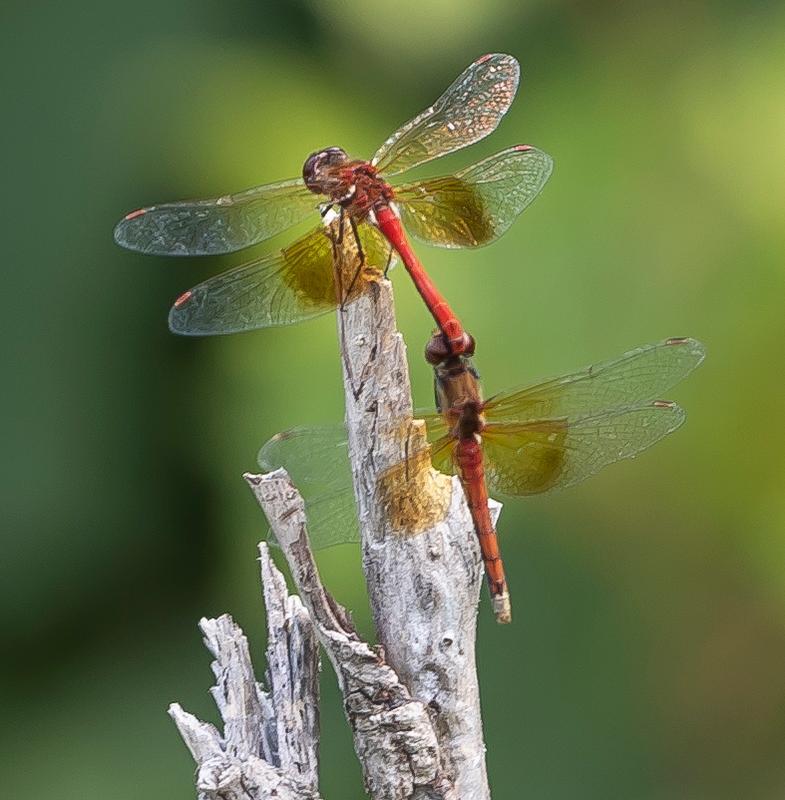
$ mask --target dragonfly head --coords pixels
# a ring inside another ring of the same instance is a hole
[[[336,168],[345,165],[349,160],[347,153],[339,147],[329,147],[311,154],[306,160],[303,167],[303,179],[306,187],[314,193],[330,195],[335,188],[339,173]]]

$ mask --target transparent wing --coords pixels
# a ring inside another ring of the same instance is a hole
[[[352,487],[345,428],[340,425],[315,428],[298,428],[276,435],[264,445],[259,454],[259,464],[265,472],[280,467],[285,467],[305,498],[309,532],[312,544],[317,549],[360,540]],[[434,480],[429,448],[421,448],[379,474],[376,489],[376,502],[385,509],[385,515],[392,529],[409,535],[419,533],[443,519],[449,504],[450,493],[439,489]],[[404,436],[411,423],[410,419],[399,432]],[[451,441],[443,440],[442,445],[448,445]]]
[[[414,418],[424,420],[426,425],[428,442],[432,445],[443,438],[448,432],[449,423],[445,419],[443,415],[439,413],[434,413],[432,410],[421,408],[414,411]]]
[[[343,424],[336,424],[316,427],[298,427],[274,435],[261,447],[257,459],[260,467],[266,472],[282,467],[286,469],[298,487],[309,486],[321,494],[330,494],[350,488],[352,482],[348,454],[347,432]]]
[[[169,326],[173,333],[185,335],[209,335],[235,333],[265,327],[289,324],[316,316],[335,308],[336,300],[331,243],[320,226],[282,251],[241,265],[202,282],[178,298],[169,313]]]
[[[450,431],[450,425],[443,414],[431,412],[427,409],[419,409],[414,412],[415,419],[422,419],[426,423],[427,439],[430,446],[430,455],[432,466],[438,471],[448,475],[457,474],[453,459],[453,453],[455,440]]]
[[[575,420],[557,419],[534,420],[524,423],[490,423],[482,435],[486,481],[491,492],[518,495],[530,495],[570,486],[580,482],[612,463],[635,456],[678,428],[686,418],[683,411],[677,404],[664,401],[653,401],[637,407],[615,409]]]
[[[523,422],[553,418],[574,418],[592,416],[614,408],[635,406],[658,399],[700,365],[705,356],[705,349],[699,341],[689,338],[672,338],[658,344],[646,346],[630,351],[617,359],[594,365],[575,373],[550,380],[528,387],[499,394],[486,401],[485,410],[489,420]]]
[[[445,434],[431,443],[431,462],[434,468],[440,472],[449,475],[458,474],[458,469],[454,457],[454,453],[456,440],[452,435]]]
[[[360,543],[360,533],[354,497],[351,487],[331,495],[322,495],[305,504],[310,542],[313,550],[320,550],[342,544]]]
[[[372,161],[384,175],[390,176],[467,146],[484,138],[496,128],[513,101],[519,81],[520,67],[515,57],[503,54],[488,54],[477,60],[466,69],[433,105],[408,122],[391,135],[375,154]]]
[[[259,450],[258,463],[265,472],[281,467],[286,468],[305,501],[309,535],[313,549],[322,549],[339,544],[359,541],[359,530],[352,486],[345,427],[340,425],[311,428],[297,428],[275,435]]]
[[[482,246],[499,238],[519,215],[538,195],[551,174],[553,163],[551,158],[544,152],[527,145],[520,145],[500,152],[455,174],[402,185],[395,188],[395,196],[406,229],[419,239],[433,245],[449,248]]]
[[[335,308],[338,303],[333,265],[332,243],[322,228],[318,227],[277,253],[241,265],[209,279],[181,295],[170,310],[169,327],[175,333],[185,335],[211,335],[235,333],[259,328],[291,324],[323,314]],[[369,224],[359,225],[360,237],[368,264],[384,263],[387,247],[382,235]],[[354,300],[365,289],[363,280],[343,280],[343,285],[350,288],[344,303]]]
[[[317,208],[316,198],[299,178],[284,182],[260,186],[237,193],[211,199],[168,203],[139,209],[129,214],[115,226],[114,237],[116,242],[123,247],[146,254],[183,256],[229,253],[254,245],[283,231],[303,220]]]

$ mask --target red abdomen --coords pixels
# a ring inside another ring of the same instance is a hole
[[[381,204],[374,209],[378,227],[399,255],[439,328],[449,342],[452,354],[457,355],[463,353],[469,340],[462,326],[444,297],[435,286],[411,247],[400,220],[387,204]]]
[[[509,601],[503,564],[499,551],[497,535],[491,519],[488,503],[488,496],[484,473],[482,449],[480,443],[474,438],[459,440],[456,445],[455,457],[476,532],[478,536],[491,594],[499,621],[509,622]]]

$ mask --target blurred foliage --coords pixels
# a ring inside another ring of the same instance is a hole
[[[266,527],[241,478],[264,439],[288,426],[338,420],[342,410],[333,320],[215,340],[178,340],[165,330],[168,303],[181,289],[247,255],[193,261],[142,258],[115,248],[110,231],[122,212],[151,201],[220,193],[297,174],[307,152],[330,143],[366,155],[401,122],[428,104],[472,58],[495,49],[516,54],[525,74],[517,103],[495,136],[446,164],[454,167],[513,143],[532,142],[554,155],[556,170],[543,195],[497,245],[477,253],[422,251],[426,262],[480,343],[480,363],[487,392],[588,364],[670,335],[699,336],[710,350],[706,365],[674,393],[690,414],[686,427],[651,452],[563,495],[507,503],[500,523],[517,619],[510,629],[497,628],[483,604],[478,654],[494,798],[774,799],[785,794],[785,539],[782,297],[785,286],[785,109],[783,105],[785,13],[781,4],[761,2],[414,2],[191,0],[49,4],[11,0],[2,9],[4,320],[2,531],[0,609],[4,721],[0,759],[7,797],[70,800],[193,797],[191,761],[163,710],[172,699],[210,718],[208,660],[195,626],[198,617],[230,611],[247,630],[261,674],[264,637],[254,548]],[[332,674],[324,669],[324,796],[363,797]],[[430,402],[430,374],[419,356],[431,324],[405,274],[395,274],[400,324],[409,344],[416,399]],[[325,581],[371,631],[357,552],[341,547],[321,558]]]

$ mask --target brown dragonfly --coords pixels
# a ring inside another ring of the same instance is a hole
[[[369,161],[351,159],[342,148],[330,147],[311,154],[304,164],[302,177],[211,199],[159,204],[130,212],[114,229],[117,244],[147,254],[184,256],[229,253],[255,245],[301,222],[319,208],[324,216],[333,208],[353,231],[365,262],[378,268],[391,264],[393,252],[398,254],[454,353],[462,351],[469,342],[461,324],[426,272],[403,231],[429,244],[449,248],[482,246],[499,238],[542,189],[553,168],[549,155],[527,144],[510,147],[453,174],[393,186],[386,179],[475,143],[495,130],[514,99],[521,71],[514,56],[489,53],[471,64],[435,103],[393,133]],[[357,297],[363,282],[351,279],[338,281],[333,271],[332,244],[319,226],[276,253],[262,257],[211,278],[179,296],[169,314],[170,330],[181,335],[225,334],[290,323],[317,316]]]
[[[432,466],[444,473],[460,475],[480,540],[496,617],[502,623],[510,620],[509,596],[494,528],[487,510],[488,494],[529,496],[575,485],[616,461],[633,458],[682,425],[686,414],[676,403],[660,398],[698,366],[706,356],[702,343],[690,338],[673,338],[633,350],[617,358],[570,374],[498,394],[484,401],[480,394],[476,372],[469,356],[445,356],[446,345],[428,347],[428,358],[434,362],[438,413],[416,414],[426,421]],[[305,496],[313,547],[320,548],[360,539],[352,500],[351,476],[346,449],[346,435],[342,425],[311,429],[295,429],[275,436],[260,449],[259,464],[265,471],[284,466]],[[395,479],[401,481],[416,470],[395,469]],[[410,494],[401,489],[400,498]],[[408,533],[417,533],[415,524]]]

